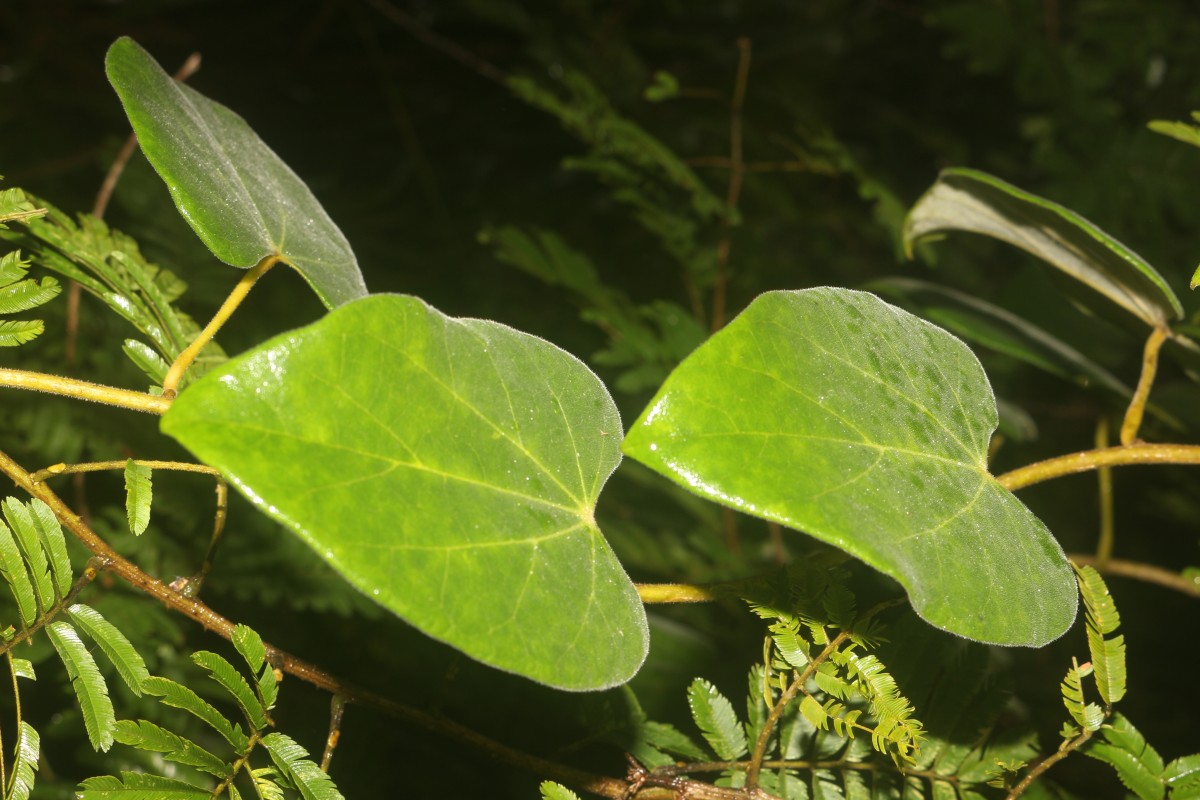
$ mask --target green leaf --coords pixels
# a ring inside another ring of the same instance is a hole
[[[1103,726],[1104,741],[1091,740],[1081,749],[1084,754],[1113,766],[1123,784],[1143,800],[1160,800],[1165,796],[1164,765],[1159,755],[1124,716],[1115,714],[1110,725]]]
[[[91,607],[79,603],[69,606],[68,612],[75,625],[100,647],[128,687],[139,697],[142,693],[142,685],[150,676],[141,656],[120,630],[107,621],[101,614]]]
[[[80,789],[75,796],[79,800],[211,800],[212,794],[210,790],[200,788],[182,781],[143,773],[123,772],[120,778],[109,776],[88,778],[80,783]]]
[[[145,155],[166,183],[179,211],[218,259],[245,269],[274,254],[296,268],[330,309],[367,294],[354,254],[345,238],[300,178],[232,111],[169,77],[145,50],[125,36],[112,45],[105,60],[108,77],[120,97]]]
[[[1152,327],[1165,327],[1169,320],[1184,316],[1180,301],[1156,270],[1128,248],[1084,218],[1062,206],[1022,190],[983,172],[967,169],[944,169],[936,182],[911,210],[904,228],[905,245],[911,258],[913,244],[950,229],[982,234],[1005,241],[1040,258],[1102,294]]]
[[[486,663],[562,689],[602,689],[625,681],[639,668],[648,648],[648,631],[642,602],[596,525],[594,509],[600,489],[619,461],[620,419],[604,386],[581,362],[545,341],[490,321],[450,319],[413,297],[378,295],[338,309],[312,326],[280,336],[211,373],[180,394],[163,420],[162,429],[228,477],[252,502],[287,526],[364,593],[429,634]]]
[[[15,677],[31,680],[36,680],[36,673],[33,664],[30,660],[21,658],[13,658],[11,661],[11,668]]]
[[[13,320],[11,321],[0,321],[0,347],[10,347],[22,345],[32,340],[44,332],[44,323],[40,320]]]
[[[308,752],[293,740],[285,735],[277,732],[273,732],[263,737],[262,743],[267,749],[277,767],[292,779],[304,800],[343,800],[343,797],[327,774],[308,758]]]
[[[231,694],[243,712],[252,731],[259,731],[267,727],[269,723],[265,708],[240,672],[229,662],[218,654],[206,651],[193,653],[192,658],[195,663],[209,671],[211,677]]]
[[[1200,126],[1186,122],[1165,120],[1155,120],[1148,123],[1148,128],[1153,131],[1170,137],[1193,146],[1200,147]]]
[[[1089,566],[1080,567],[1073,564],[1086,610],[1086,633],[1098,692],[1106,704],[1110,705],[1120,700],[1125,694],[1126,684],[1125,643],[1122,635],[1107,639],[1105,635],[1114,632],[1119,625],[1120,618],[1107,586],[1097,571]]]
[[[41,536],[28,506],[9,496],[3,503],[3,514],[14,533],[24,554],[28,569],[33,579],[36,592],[43,611],[49,610],[58,600],[49,564],[41,540]]]
[[[269,710],[274,706],[279,691],[274,669],[266,660],[266,651],[260,636],[253,629],[240,624],[235,627],[231,638],[235,647],[246,661],[252,673],[257,676],[257,691],[263,707]]]
[[[151,347],[143,342],[133,339],[126,339],[122,348],[128,358],[152,380],[155,385],[161,386],[169,369],[169,364]]]
[[[1172,800],[1193,800],[1200,797],[1200,754],[1194,754],[1176,759],[1166,766],[1165,770],[1161,773],[1161,777],[1170,790]]]
[[[710,682],[697,677],[688,688],[688,700],[692,715],[703,735],[719,758],[723,760],[735,760],[748,752],[748,747],[745,732],[738,720],[731,703]]]
[[[540,792],[542,800],[580,800],[579,796],[571,790],[557,783],[550,781],[545,781],[540,784]]]
[[[19,724],[18,733],[9,791],[5,796],[5,800],[28,800],[35,784],[35,773],[39,766],[40,752],[40,738],[37,732],[26,722],[22,720]]]
[[[1000,307],[959,291],[920,280],[896,277],[873,281],[862,288],[889,298],[903,307],[964,339],[1000,352],[1083,386],[1096,386],[1124,400],[1132,396],[1132,390],[1105,368],[1045,330]]]
[[[8,586],[17,602],[22,621],[25,626],[32,625],[38,614],[38,605],[33,586],[16,541],[8,526],[0,521],[0,576]],[[7,498],[15,502],[13,498]]]
[[[1104,712],[1099,706],[1093,703],[1085,703],[1082,685],[1082,678],[1092,673],[1091,667],[1086,664],[1082,666],[1074,666],[1069,670],[1060,687],[1064,705],[1075,722],[1084,729],[1094,731],[1099,729],[1104,719]]]
[[[187,711],[210,726],[232,745],[239,754],[245,754],[250,748],[249,740],[239,727],[230,722],[214,707],[190,689],[166,678],[152,676],[143,681],[142,688],[144,693],[159,697],[163,704]]]
[[[987,446],[997,421],[993,395],[978,360],[961,341],[930,324],[862,292],[827,288],[765,294],[684,361],[673,373],[628,433],[624,448],[629,455],[704,497],[804,532],[839,547],[902,583],[916,611],[931,624],[969,638],[996,644],[1040,646],[1064,634],[1074,619],[1078,596],[1072,571],[1059,546],[1041,522],[987,472]]]
[[[105,682],[92,656],[74,629],[67,623],[60,620],[50,623],[45,629],[53,645],[63,662],[80,705],[85,726],[93,748],[99,751],[107,751],[112,744],[115,715]]]
[[[126,512],[130,532],[139,537],[146,529],[149,523],[153,493],[151,468],[137,463],[131,459],[127,459],[124,472],[126,495]]]
[[[167,761],[192,766],[222,779],[229,777],[232,773],[231,766],[199,745],[151,722],[144,720],[121,720],[116,725],[114,736],[117,742],[143,750],[161,753]]]
[[[51,509],[42,501],[35,498],[30,501],[29,505],[43,548],[48,556],[53,574],[58,596],[63,598],[70,592],[73,582],[73,572],[61,526]]]

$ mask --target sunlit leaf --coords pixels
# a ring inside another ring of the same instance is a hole
[[[218,710],[187,687],[165,678],[152,675],[142,683],[143,692],[158,697],[163,704],[187,711],[213,728],[240,753],[247,751],[250,745],[247,737],[240,728],[229,721]]]
[[[33,789],[35,781],[35,773],[39,766],[40,752],[40,738],[36,730],[23,720],[19,723],[15,757],[12,767],[11,787],[5,796],[6,800],[28,800]]]
[[[126,511],[129,530],[135,535],[141,535],[146,529],[149,523],[153,493],[151,468],[129,459],[126,463],[124,472],[126,496]]]
[[[262,730],[269,724],[265,709],[257,696],[240,672],[229,662],[218,654],[206,651],[200,651],[192,655],[192,661],[209,671],[211,677],[231,694],[243,712],[252,731]]]
[[[635,672],[646,654],[648,634],[643,608],[631,583],[602,536],[592,514],[600,489],[619,461],[620,419],[603,385],[580,361],[544,341],[491,321],[449,319],[413,297],[375,296],[339,309],[307,328],[276,338],[205,377],[180,395],[163,419],[163,429],[224,474],[254,503],[295,532],[359,589],[421,629],[486,663],[565,689],[598,689],[622,683]]]
[[[147,774],[131,772],[123,772],[120,778],[112,776],[91,777],[80,783],[80,789],[75,796],[79,800],[212,800],[211,790],[201,788],[179,780]]]
[[[49,624],[45,629],[55,649],[58,653],[66,669],[79,703],[88,737],[93,747],[99,751],[107,751],[113,742],[113,730],[116,722],[114,710],[103,677],[89,651],[76,632],[67,622],[56,621]]]
[[[1130,249],[1082,217],[1060,205],[1024,191],[990,175],[975,170],[956,168],[943,170],[934,186],[914,205],[905,224],[905,244],[910,253],[915,242],[946,231],[964,231],[982,234],[1005,241],[1042,259],[1105,296],[1151,326],[1165,326],[1169,320],[1183,317],[1182,305],[1158,272]]]
[[[731,703],[708,681],[698,678],[688,687],[688,701],[695,723],[720,759],[727,760],[734,760],[747,753],[748,746],[745,732],[738,720]]]
[[[836,288],[766,294],[679,365],[631,429],[624,446],[628,454],[702,496],[805,532],[842,549],[902,583],[917,613],[937,627],[989,643],[1037,646],[1061,636],[1074,620],[1077,598],[1074,576],[1059,546],[1040,521],[987,472],[987,446],[997,422],[995,403],[985,374],[969,348],[943,330],[864,293]]]
[[[334,307],[367,294],[354,254],[343,235],[300,178],[257,136],[240,116],[167,75],[145,50],[128,38],[121,38],[110,48],[106,61],[108,77],[122,100],[144,154],[165,181],[179,211],[213,253],[224,262],[246,269],[269,255],[278,255],[298,270],[328,307]]]
[[[277,732],[273,732],[263,737],[262,742],[269,752],[276,766],[292,780],[304,800],[343,800],[343,797],[327,774],[308,758],[308,752],[293,740],[285,735]]]
[[[117,742],[140,749],[163,754],[163,758],[172,762],[196,767],[219,778],[229,777],[231,773],[230,765],[197,744],[157,725],[145,720],[122,720],[117,723],[114,735]]]
[[[128,687],[137,695],[141,695],[143,682],[150,676],[141,656],[120,630],[107,621],[99,612],[88,606],[76,603],[70,606],[68,612],[74,624],[99,646]]]
[[[1157,751],[1147,743],[1141,733],[1122,714],[1115,714],[1109,725],[1102,729],[1102,740],[1095,738],[1085,745],[1082,752],[1113,767],[1122,783],[1142,800],[1162,800],[1166,794],[1163,772],[1165,764]]]

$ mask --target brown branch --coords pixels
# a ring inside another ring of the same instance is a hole
[[[1006,796],[1005,800],[1014,800],[1026,791],[1031,784],[1045,772],[1091,738],[1093,731],[1085,729],[1081,734],[1070,741],[1054,753],[1037,763],[1013,789]]]
[[[475,748],[496,759],[595,794],[617,800],[627,795],[627,781],[598,775],[566,766],[521,751],[491,739],[459,723],[419,710],[343,680],[317,666],[265,642],[267,660],[274,667],[351,702],[374,708],[401,720]],[[59,521],[90,551],[101,560],[103,567],[133,587],[226,639],[231,639],[235,624],[198,600],[184,596],[142,570],[110,547],[44,483],[35,483],[28,472],[0,450],[0,471],[9,476],[19,488],[46,503]]]
[[[399,26],[427,46],[449,57],[472,70],[484,78],[503,85],[507,85],[508,77],[502,70],[450,40],[436,34],[416,21],[413,17],[385,0],[366,0],[364,1],[385,17]]]
[[[1195,597],[1200,597],[1200,580],[1190,579],[1179,573],[1160,567],[1140,562],[1109,558],[1102,562],[1098,557],[1085,554],[1072,554],[1068,557],[1077,564],[1093,566],[1101,574],[1120,576],[1155,584]]]
[[[721,220],[722,232],[716,255],[716,274],[713,292],[713,308],[711,329],[715,332],[724,325],[729,259],[732,235],[733,217],[736,213],[744,176],[742,115],[751,56],[751,43],[747,37],[740,37],[737,41],[739,59],[733,96],[730,108],[730,175],[726,198],[726,213]]]

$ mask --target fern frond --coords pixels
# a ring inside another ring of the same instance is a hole
[[[3,514],[16,537],[25,557],[27,568],[33,580],[33,584],[43,611],[49,610],[58,600],[48,561],[42,543],[41,535],[27,506],[14,498],[10,497],[3,502]]]
[[[35,773],[38,768],[40,756],[40,737],[34,728],[22,720],[19,724],[15,755],[9,787],[5,795],[6,800],[28,800],[33,789],[35,781]]]
[[[262,743],[267,749],[277,768],[291,779],[304,800],[345,800],[332,781],[315,763],[308,759],[308,752],[288,736],[277,732],[272,732],[263,737]]]
[[[159,697],[163,704],[189,712],[207,724],[228,741],[239,755],[245,755],[250,748],[249,740],[239,727],[228,720],[214,707],[190,689],[169,679],[157,676],[152,676],[143,681],[142,688],[144,693]]]
[[[48,556],[53,574],[58,597],[64,597],[70,592],[73,581],[73,572],[61,526],[51,509],[42,501],[35,498],[28,503],[43,548]]]
[[[80,783],[80,789],[76,793],[77,800],[211,800],[212,792],[179,780],[147,774],[131,772],[122,772],[120,777],[104,776],[89,778]]]
[[[117,742],[143,750],[160,753],[169,761],[194,767],[222,779],[231,777],[233,773],[232,766],[199,745],[189,740],[146,720],[122,720],[117,723],[113,736]]]
[[[8,526],[0,521],[0,576],[8,586],[17,602],[22,622],[26,626],[32,625],[38,614],[38,604],[34,589],[16,541]]]
[[[731,703],[710,682],[697,677],[688,688],[688,701],[694,721],[719,758],[729,761],[735,760],[749,752],[745,732],[739,723]]]
[[[83,604],[73,604],[68,609],[68,613],[74,623],[94,642],[100,647],[128,687],[139,697],[142,693],[142,686],[146,679],[150,677],[142,657],[124,635],[95,609]]]
[[[543,781],[539,787],[542,800],[580,800],[579,796],[571,790],[557,783],[550,781]]]
[[[1103,741],[1091,740],[1082,749],[1082,753],[1113,766],[1121,782],[1142,800],[1162,800],[1166,792],[1163,774],[1165,766],[1161,757],[1155,749],[1148,744],[1138,730],[1123,715],[1115,714],[1110,723],[1102,728]]]
[[[126,463],[124,475],[126,494],[126,512],[130,532],[139,537],[146,529],[149,523],[153,493],[151,468],[129,459]]]
[[[242,710],[245,717],[252,730],[259,731],[269,726],[270,722],[263,704],[242,675],[232,664],[218,654],[207,651],[200,651],[192,655],[193,662],[209,671],[211,678],[229,692]]]
[[[66,622],[60,620],[49,623],[45,629],[67,672],[79,703],[88,736],[93,748],[99,751],[107,751],[113,742],[113,730],[115,726],[115,715],[105,682],[93,658],[75,630]]]

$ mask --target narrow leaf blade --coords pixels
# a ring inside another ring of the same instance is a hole
[[[43,547],[48,557],[59,597],[65,597],[70,592],[73,582],[73,570],[66,547],[65,538],[60,524],[51,509],[42,501],[36,498],[30,501],[29,506]]]
[[[47,634],[63,662],[78,700],[89,739],[93,747],[99,751],[107,751],[113,742],[113,732],[116,720],[114,711],[104,679],[90,653],[74,629],[67,623],[60,620],[50,623],[46,628]]]
[[[142,687],[145,693],[159,697],[163,704],[189,712],[207,724],[220,734],[240,754],[244,754],[249,748],[249,740],[245,734],[214,707],[187,687],[165,678],[152,676],[143,682]]]
[[[108,77],[120,97],[144,153],[166,183],[180,212],[216,257],[236,267],[248,268],[276,253],[296,268],[330,309],[367,294],[354,254],[345,238],[302,180],[257,136],[240,116],[170,77],[144,49],[125,36],[111,46],[105,63]]]
[[[915,242],[950,229],[989,235],[1032,253],[1105,296],[1152,327],[1165,326],[1169,320],[1183,317],[1182,304],[1156,270],[1130,249],[1082,217],[1060,205],[1024,191],[990,175],[975,170],[957,168],[944,170],[934,184],[912,209],[903,229],[906,247],[910,253]]]
[[[147,751],[162,753],[165,760],[194,767],[222,779],[229,777],[232,773],[231,766],[224,761],[194,742],[146,720],[122,720],[117,723],[114,734],[115,740],[123,744]]]
[[[153,493],[151,468],[129,459],[126,463],[124,473],[126,496],[126,510],[129,529],[135,536],[140,536],[146,529],[149,523]]]
[[[126,637],[97,611],[89,606],[77,603],[70,606],[68,612],[73,622],[93,641],[100,647],[128,687],[139,697],[142,693],[142,685],[150,676],[143,659]]]
[[[218,654],[206,651],[200,651],[192,655],[192,661],[209,671],[211,677],[231,694],[242,710],[252,730],[257,731],[266,728],[269,723],[264,707],[245,679],[232,664]]]
[[[838,547],[900,582],[917,612],[931,624],[969,638],[996,644],[1039,646],[1061,636],[1074,620],[1078,599],[1073,573],[1058,543],[1035,516],[987,472],[987,446],[997,423],[994,399],[982,367],[967,347],[953,336],[866,293],[829,288],[765,294],[678,366],[629,432],[624,445],[626,453],[699,495],[804,532]]]
[[[80,789],[75,795],[78,800],[211,800],[212,792],[179,780],[141,773],[125,772],[120,777],[106,776],[90,778],[81,782]]]

